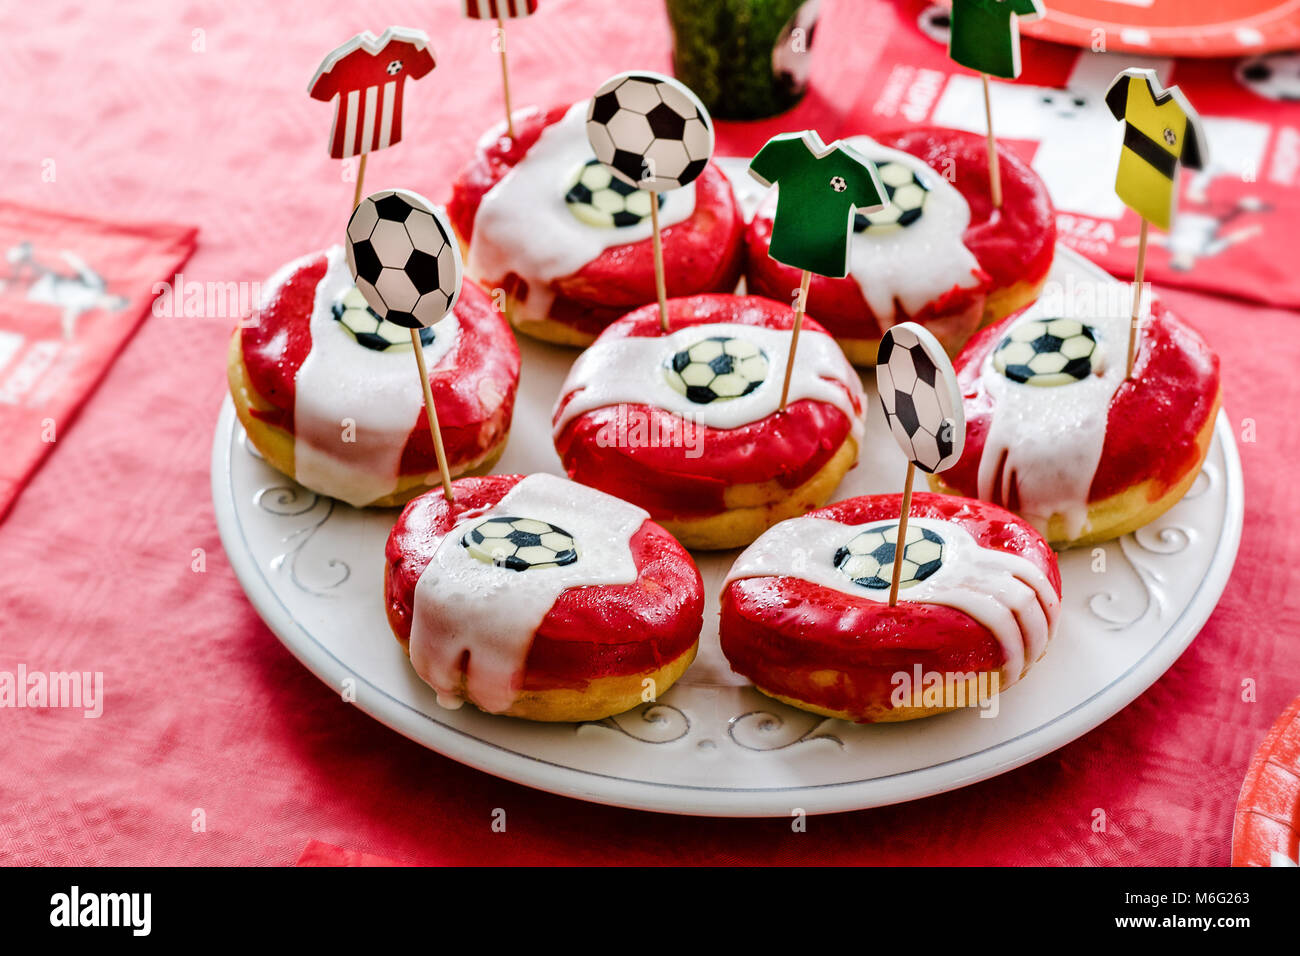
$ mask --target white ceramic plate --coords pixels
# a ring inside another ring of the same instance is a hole
[[[305,490],[267,466],[250,447],[227,399],[217,426],[212,459],[213,494],[220,536],[249,599],[272,630],[310,671],[387,726],[453,759],[529,786],[602,803],[684,814],[762,816],[849,810],[909,800],[975,783],[1047,754],[1094,728],[1137,697],[1172,665],[1206,621],[1227,582],[1238,546],[1242,517],[1242,479],[1233,434],[1221,416],[1203,473],[1185,499],[1154,524],[1099,549],[1068,552],[1060,557],[1065,594],[1061,627],[1046,656],[1023,681],[1002,695],[994,718],[973,709],[904,724],[861,726],[811,715],[766,698],[729,670],[717,643],[718,590],[736,552],[697,555],[708,598],[699,656],[686,675],[657,702],[597,724],[535,724],[463,709],[444,711],[414,673],[387,625],[382,602],[383,548],[396,511],[361,512]],[[511,443],[497,471],[564,473],[550,442],[549,411],[575,352],[522,340],[523,370]],[[905,466],[872,395],[864,458],[839,487],[836,498],[900,490]],[[1060,281],[1107,279],[1096,267],[1061,247],[1052,275]]]

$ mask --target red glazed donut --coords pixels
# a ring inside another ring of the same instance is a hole
[[[1218,358],[1195,331],[1157,303],[1142,327],[1133,378],[1125,380],[1129,320],[1126,308],[1098,308],[1079,318],[1057,318],[1064,310],[1046,297],[1029,309],[977,334],[954,362],[964,398],[967,435],[963,455],[954,467],[929,479],[932,489],[994,501],[1025,517],[1060,548],[1112,539],[1149,523],[1178,502],[1190,488],[1209,449],[1221,397]]]
[[[894,200],[883,213],[857,217],[850,275],[844,278],[812,277],[807,308],[836,338],[854,364],[872,365],[883,330],[904,321],[916,321],[928,328],[953,355],[981,324],[992,323],[1031,302],[1042,288],[1053,261],[1056,234],[1055,213],[1045,187],[1030,167],[1008,152],[1000,152],[1004,206],[996,211],[991,202],[985,137],[951,129],[923,128],[887,135],[876,141],[862,135],[845,140],[876,163]],[[759,208],[746,233],[748,288],[753,292],[786,301],[799,284],[800,272],[769,257],[773,207],[770,201]]]
[[[647,195],[603,198],[646,206],[630,216],[629,225],[593,224],[603,213],[581,200],[611,177],[594,159],[585,132],[585,103],[544,112],[533,107],[515,114],[515,139],[506,138],[501,123],[482,138],[475,155],[455,181],[447,211],[466,251],[467,274],[489,290],[503,289],[507,313],[516,328],[536,338],[568,345],[588,346],[600,331],[627,311],[657,300]],[[712,162],[690,186],[661,194],[661,219],[668,295],[733,291],[742,271],[744,221],[726,175]],[[573,193],[574,178],[581,172],[597,184],[585,194]],[[603,191],[624,188],[613,183]]]
[[[1017,517],[984,502],[920,493],[913,496],[898,605],[889,607],[888,596],[901,495],[865,496],[846,500],[773,527],[741,555],[728,576],[721,598],[720,646],[734,670],[768,695],[811,712],[862,722],[905,721],[985,702],[1020,677],[1043,653],[1059,618],[1061,583],[1055,555],[1040,535]]]
[[[569,477],[640,505],[689,547],[712,549],[744,546],[773,523],[824,504],[857,457],[863,430],[863,398],[859,377],[821,326],[810,318],[803,323],[787,409],[778,411],[793,315],[790,306],[755,296],[702,295],[668,301],[669,334],[660,329],[657,306],[648,306],[615,321],[575,363],[562,389],[553,417],[554,442]]]
[[[251,442],[270,464],[310,489],[360,506],[397,506],[440,480],[407,329],[381,321],[366,308],[338,247],[289,263],[270,280],[259,316],[235,329],[228,353],[228,380],[235,408]],[[504,450],[510,426],[520,366],[519,352],[508,325],[480,288],[467,281],[452,315],[424,333],[426,361],[452,474],[489,470]]]
[[[550,475],[508,475],[458,479],[452,504],[437,490],[412,500],[394,526],[386,547],[385,604],[390,625],[421,677],[439,693],[440,702],[453,707],[466,699],[483,710],[542,721],[597,720],[626,710],[667,690],[693,661],[702,624],[704,585],[689,554],[642,510],[597,491]]]

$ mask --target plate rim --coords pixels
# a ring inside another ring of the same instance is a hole
[[[975,752],[924,767],[863,780],[774,788],[721,788],[625,778],[567,766],[475,737],[398,699],[353,671],[292,617],[246,546],[229,480],[236,421],[233,405],[227,394],[216,423],[211,460],[211,490],[219,535],[238,582],[264,623],[297,660],[326,685],[336,689],[349,677],[370,689],[352,701],[361,710],[396,732],[446,757],[495,776],[547,792],[611,806],[690,816],[783,817],[798,809],[810,814],[850,811],[911,801],[964,787],[1001,774],[1058,750],[1106,721],[1139,697],[1176,662],[1211,616],[1229,580],[1240,542],[1244,513],[1244,486],[1237,446],[1223,409],[1218,412],[1215,429],[1224,457],[1225,499],[1222,530],[1210,564],[1192,597],[1151,648],[1125,672],[1085,700],[1031,730]],[[1057,254],[1099,273],[1099,266],[1058,244]],[[952,768],[959,765],[966,771],[954,776]]]

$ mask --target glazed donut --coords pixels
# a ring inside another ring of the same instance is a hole
[[[668,300],[669,334],[661,332],[656,304],[637,310],[613,323],[575,363],[563,386],[552,417],[555,446],[570,477],[641,506],[689,548],[718,549],[743,546],[776,522],[824,504],[857,457],[863,434],[864,403],[860,380],[835,343],[811,317],[803,322],[786,410],[778,411],[793,320],[791,307],[759,297],[712,294]]]
[[[878,141],[862,135],[844,140],[876,164],[892,201],[882,212],[856,215],[849,276],[842,278],[812,276],[807,309],[834,335],[854,365],[872,365],[882,333],[895,324],[914,320],[932,332],[952,356],[979,327],[1025,306],[1038,295],[1053,262],[1056,232],[1054,210],[1044,185],[1033,171],[1011,153],[1000,152],[1004,204],[999,212],[991,204],[985,138],[952,129],[924,128],[884,136]],[[800,272],[768,256],[775,205],[774,194],[759,207],[746,232],[748,290],[785,302],[800,284]]]
[[[544,112],[533,107],[515,114],[515,139],[505,137],[503,123],[489,131],[479,142],[475,156],[455,181],[447,211],[466,251],[466,274],[490,290],[503,290],[505,311],[516,328],[538,339],[584,347],[618,316],[657,299],[649,203],[653,194],[626,187],[595,159],[585,132],[585,102]],[[726,175],[711,162],[692,184],[658,194],[668,295],[734,291],[743,268],[743,218]]]
[[[752,681],[764,694],[813,713],[860,722],[900,721],[929,716],[987,700],[1016,681],[1042,656],[1059,620],[1061,583],[1056,556],[1041,536],[1027,524],[994,505],[921,492],[912,497],[898,604],[888,605],[901,495],[855,497],[774,526],[738,557],[724,584],[721,601],[720,645],[733,670]],[[930,686],[955,696],[915,696]]]
[[[359,507],[399,505],[439,481],[437,463],[423,407],[423,393],[412,356],[409,330],[379,319],[366,305],[353,281],[340,246],[290,262],[268,281],[259,316],[234,330],[228,354],[228,381],[236,412],[252,444],[270,464],[307,488]],[[508,325],[482,290],[467,281],[452,314],[421,335],[451,474],[489,470],[504,450],[511,422],[520,365],[519,352]]]
[[[702,624],[704,586],[690,554],[639,508],[595,490],[548,474],[466,477],[453,483],[455,501],[450,504],[438,490],[410,502],[393,528],[386,545],[385,604],[390,626],[419,676],[435,690],[442,705],[453,709],[466,700],[485,711],[541,721],[597,720],[624,711],[667,690],[693,661]]]
[[[1060,305],[1043,299],[1027,310],[979,333],[955,360],[967,424],[966,446],[957,465],[928,479],[933,490],[990,500],[1022,515],[1060,549],[1121,536],[1156,519],[1184,496],[1199,472],[1210,445],[1221,395],[1218,359],[1197,333],[1157,303],[1142,326],[1133,378],[1125,380],[1129,319],[1125,311],[1101,307],[1099,294],[1084,317],[1060,319]]]

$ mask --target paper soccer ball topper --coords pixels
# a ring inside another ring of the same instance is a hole
[[[347,226],[346,257],[356,285],[370,307],[382,319],[409,329],[429,328],[445,317],[458,300],[464,271],[458,244],[444,214],[417,193],[399,189],[377,192],[365,198],[354,211]]]
[[[964,448],[965,422],[960,390],[952,363],[936,338],[919,324],[908,322],[893,327],[883,335],[879,348],[876,369],[879,397],[892,433],[908,460],[927,473],[942,472],[958,461]]]
[[[640,71],[619,74],[606,81],[591,100],[587,120],[587,135],[597,158],[622,180],[646,191],[662,191],[680,188],[697,178],[706,166],[715,146],[712,120],[702,103],[688,88],[675,79],[655,73]]]

